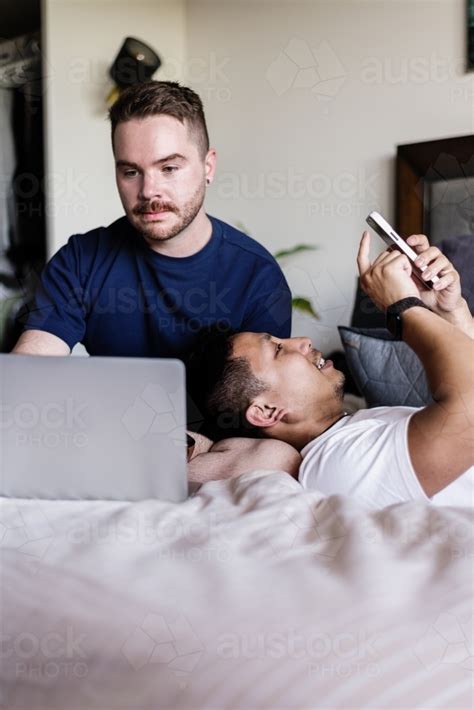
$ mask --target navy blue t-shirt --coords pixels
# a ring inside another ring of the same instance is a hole
[[[211,239],[197,254],[182,258],[170,257],[154,252],[124,216],[107,227],[98,228],[82,235],[75,235],[54,255],[43,271],[34,304],[24,319],[25,328],[46,331],[60,337],[71,349],[80,341],[91,355],[154,357],[184,357],[190,351],[200,328],[219,321],[228,323],[236,331],[268,332],[279,337],[289,337],[291,328],[291,295],[284,277],[277,263],[264,247],[254,240],[218,219],[210,217],[213,229]]]

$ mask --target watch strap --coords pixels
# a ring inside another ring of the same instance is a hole
[[[401,315],[404,311],[416,306],[431,310],[422,300],[417,297],[407,297],[396,302],[392,304],[387,308],[386,313],[394,315]]]
[[[403,331],[402,320],[401,315],[407,310],[413,307],[420,307],[431,310],[422,300],[416,297],[408,297],[391,304],[386,311],[386,326],[392,335],[397,340],[401,340]]]

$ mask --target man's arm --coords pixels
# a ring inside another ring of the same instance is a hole
[[[456,308],[449,312],[443,312],[441,313],[437,311],[439,315],[456,327],[461,330],[472,339],[474,340],[474,319],[470,312],[468,305],[465,299],[461,298],[459,303]]]
[[[247,472],[260,469],[269,470],[282,470],[297,478],[299,467],[301,463],[301,456],[292,446],[281,441],[264,439],[230,438],[214,444],[208,452],[197,455],[188,463],[188,480],[197,483],[203,483],[207,481],[232,478]]]
[[[463,331],[423,307],[413,307],[403,313],[403,338],[419,357],[425,368],[434,402],[412,416],[408,431],[408,448],[413,467],[426,494],[431,497],[448,485],[474,464],[473,448],[474,436],[474,343]],[[418,290],[411,278],[411,266],[408,258],[397,252],[383,252],[371,266],[368,256],[370,235],[366,232],[362,240],[358,258],[362,287],[382,311],[396,302],[407,297],[419,297]]]
[[[423,488],[430,497],[444,488],[474,464],[474,343],[461,330],[422,308],[411,308],[403,314],[403,339],[416,353],[424,365],[430,388],[435,403],[417,412],[410,420],[408,431],[408,442],[411,461]]]
[[[55,356],[64,356],[70,354],[70,348],[62,339],[54,335],[44,331],[36,330],[31,329],[26,331],[21,335],[11,353],[17,354]]]
[[[267,332],[281,338],[289,338],[291,333],[292,311],[292,299],[290,289],[278,264],[273,259],[273,263],[268,263],[259,269],[252,282],[250,292],[248,296],[248,308],[240,328],[241,331],[258,332]]]
[[[35,291],[33,303],[24,306],[17,318],[18,323],[26,327],[19,339],[12,352],[18,354],[43,355],[68,355],[77,342],[81,342],[86,332],[86,305],[84,301],[84,289],[81,282],[80,271],[89,272],[93,269],[88,255],[81,259],[81,237],[70,237],[67,243],[52,257],[43,270]],[[82,263],[82,269],[78,266]]]

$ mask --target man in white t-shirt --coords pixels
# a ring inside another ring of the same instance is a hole
[[[408,500],[430,501],[435,504],[474,505],[474,323],[466,303],[462,297],[459,276],[452,265],[436,247],[431,248],[425,235],[412,235],[407,241],[418,253],[418,263],[424,270],[424,279],[439,275],[436,289],[428,290],[416,285],[408,258],[396,251],[385,251],[371,264],[369,260],[370,235],[364,232],[357,260],[363,288],[380,309],[387,312],[387,323],[417,354],[425,367],[434,403],[423,408],[397,407],[379,407],[347,415],[343,410],[343,375],[313,347],[309,338],[280,339],[267,334],[245,333],[227,335],[217,331],[205,341],[206,367],[202,374],[202,393],[208,410],[222,430],[242,419],[248,429],[264,438],[266,468],[278,468],[278,456],[289,457],[289,447],[273,459],[268,446],[270,439],[285,443],[302,454],[298,477],[303,487],[325,493],[350,495],[373,509]],[[244,442],[232,450],[234,459],[239,459],[240,471],[253,467]],[[249,450],[254,456],[259,444],[254,442]],[[221,463],[222,472],[228,463],[223,456]]]

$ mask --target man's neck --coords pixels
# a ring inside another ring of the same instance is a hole
[[[300,452],[306,445],[329,429],[347,414],[341,407],[315,420],[308,419],[296,426],[292,426],[290,432],[285,432],[283,440],[290,444]]]
[[[200,251],[210,241],[212,234],[212,224],[202,207],[194,219],[184,230],[170,239],[161,241],[157,240],[149,240],[144,237],[149,247],[157,253],[170,257],[181,258],[194,255]]]

